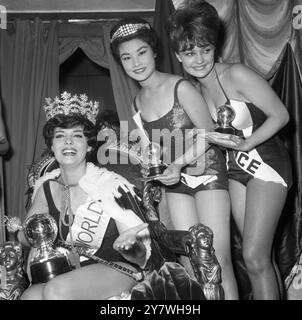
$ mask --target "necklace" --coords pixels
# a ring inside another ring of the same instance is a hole
[[[59,179],[54,179],[54,181],[58,182],[62,187],[63,196],[62,199],[62,204],[60,212],[59,225],[59,236],[62,241],[64,240],[62,232],[62,225],[67,226],[69,230],[70,239],[71,245],[71,254],[73,255],[75,262],[76,268],[80,268],[80,261],[79,256],[74,246],[72,231],[71,227],[72,227],[74,216],[71,206],[70,192],[70,188],[78,186],[78,183],[70,185],[66,185],[63,181],[62,183]],[[66,216],[68,217],[68,221],[66,221]]]
[[[62,186],[61,189],[63,194],[62,198],[62,202],[60,214],[60,219],[61,223],[65,226],[71,226],[73,222],[74,216],[71,206],[70,192],[70,188],[73,187],[75,187],[79,184],[70,185],[66,185],[58,181]],[[68,220],[66,222],[66,215]]]

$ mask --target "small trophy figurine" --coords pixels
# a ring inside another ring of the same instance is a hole
[[[189,246],[188,246],[190,254],[189,257],[193,267],[196,276],[203,289],[204,294],[207,300],[224,300],[224,290],[222,286],[221,271],[221,267],[216,257],[214,248],[213,247],[213,238],[214,234],[210,228],[200,223],[193,226],[189,228],[191,240],[188,242]]]
[[[3,246],[0,247],[0,300],[19,300],[21,296],[25,289],[29,286],[29,282],[27,277],[23,268],[24,261],[22,245],[20,243],[13,241],[6,241]]]
[[[64,254],[53,248],[53,244],[57,236],[58,228],[55,220],[51,215],[44,213],[35,214],[26,219],[24,223],[24,235],[31,246],[36,249],[29,262],[32,280],[32,284],[46,282],[58,275],[70,271],[72,268],[67,257]]]
[[[161,157],[162,159],[162,150],[161,146],[157,143],[153,142],[151,142],[146,149],[143,155],[144,161],[144,163],[148,164],[149,169],[149,173],[148,177],[152,177],[163,173],[166,168],[166,165],[162,162]]]
[[[217,118],[218,128],[215,129],[216,132],[235,135],[235,130],[232,126],[231,123],[234,119],[236,114],[234,110],[230,105],[226,104],[217,109]]]

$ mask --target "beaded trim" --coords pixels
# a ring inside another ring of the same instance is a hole
[[[150,29],[150,25],[146,23],[137,23],[135,24],[125,24],[119,27],[114,33],[111,38],[111,43],[116,39],[122,37],[123,37],[134,34],[135,33],[141,29]]]

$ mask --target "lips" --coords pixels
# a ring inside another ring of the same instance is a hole
[[[62,150],[62,154],[65,156],[72,156],[76,155],[77,151],[75,148],[65,148]]]
[[[142,73],[146,70],[145,66],[144,68],[141,68],[133,70],[133,73],[138,74]]]
[[[201,71],[205,69],[207,67],[205,66],[194,66],[196,67],[192,67],[196,70]]]

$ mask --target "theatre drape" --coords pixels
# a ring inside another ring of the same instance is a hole
[[[159,38],[160,42],[160,51],[156,59],[158,70],[164,72],[175,74],[182,76],[184,76],[184,72],[182,66],[177,59],[173,50],[170,48],[168,38],[166,31],[166,24],[167,20],[171,13],[175,11],[175,8],[172,0],[157,0],[155,6],[155,10],[154,21],[153,26]]]
[[[5,241],[5,234],[4,221],[5,205],[5,201],[4,194],[5,196],[4,189],[4,180],[3,173],[4,175],[3,166],[3,162],[2,155],[0,155],[0,247]],[[1,95],[0,98],[0,136],[1,138],[6,137],[6,133],[5,126],[2,116],[2,108]]]
[[[80,47],[88,57],[97,64],[105,68],[109,69],[117,112],[119,116],[120,121],[124,121],[129,120],[129,130],[134,129],[135,125],[132,120],[131,109],[130,107],[134,96],[138,90],[138,84],[127,76],[125,74],[121,67],[114,59],[111,54],[110,47],[110,31],[114,22],[110,22],[95,23],[79,25],[77,24],[62,24],[58,27],[59,55],[60,63],[63,63],[67,59]],[[106,106],[102,105],[102,101],[100,101],[100,108],[106,108]]]
[[[287,108],[290,115],[290,122],[282,131],[280,135],[288,148],[291,158],[293,170],[293,185],[289,192],[286,204],[279,225],[279,229],[277,233],[275,250],[277,260],[284,280],[288,274],[301,253],[302,243],[302,212],[301,208],[302,202],[302,129],[301,123],[302,119],[302,82],[299,73],[295,57],[291,46],[287,43],[281,64],[277,72],[272,79],[272,86]]]
[[[139,87],[138,83],[126,75],[121,66],[114,59],[111,53],[110,46],[110,34],[111,26],[107,25],[104,30],[105,42],[105,46],[108,57],[108,62],[110,73],[112,81],[112,86],[118,114],[121,121],[128,121],[129,130],[135,129],[136,126],[132,118],[131,105],[134,97],[138,91]]]
[[[41,132],[45,121],[45,115],[42,109],[45,97],[58,95],[59,85],[59,70],[57,40],[56,28],[57,22],[43,23],[39,18],[32,21],[18,20],[13,23],[8,23],[8,30],[0,30],[0,76],[1,96],[4,112],[4,118],[7,128],[7,134],[10,145],[10,151],[4,158],[4,171],[6,203],[6,214],[23,218],[25,214],[25,210],[28,168],[37,155],[41,154],[44,144]]]

